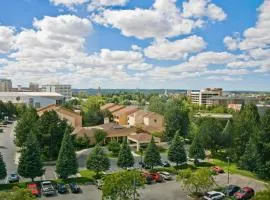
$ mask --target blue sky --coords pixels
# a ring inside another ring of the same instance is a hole
[[[228,90],[270,90],[270,0],[254,0],[250,1],[242,0],[171,0],[10,0],[0,2],[0,78],[11,78],[14,85],[20,84],[27,85],[30,81],[42,84],[52,82],[67,83],[72,84],[74,88],[94,88],[100,86],[104,88],[164,88],[197,89],[205,87],[222,87]]]

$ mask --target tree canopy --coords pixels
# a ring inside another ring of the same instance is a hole
[[[152,137],[151,141],[148,145],[146,151],[144,155],[144,161],[149,167],[150,165],[152,169],[153,167],[161,164],[161,157],[157,147],[154,141],[154,138]]]
[[[63,140],[62,141],[62,142],[59,154],[56,166],[56,170],[57,174],[59,174],[61,178],[65,179],[69,177],[68,176],[77,174],[78,169],[78,165],[75,150],[69,128],[66,128]]]
[[[108,133],[100,129],[96,129],[94,132],[94,134],[95,140],[97,144],[100,144],[104,142],[108,134],[106,134]]]
[[[108,170],[110,166],[110,161],[109,159],[102,148],[99,144],[97,144],[89,155],[87,161],[86,165],[88,170],[94,170],[98,176],[99,172]]]
[[[131,150],[128,144],[127,145],[127,141],[125,138],[124,140],[120,150],[118,157],[117,165],[122,168],[132,167],[134,164],[134,158],[131,152]]]
[[[205,157],[205,152],[202,142],[199,137],[200,136],[196,135],[192,143],[189,148],[189,157],[196,159],[204,159]]]
[[[179,133],[176,133],[172,141],[172,143],[169,148],[168,153],[168,158],[171,162],[175,162],[177,165],[178,167],[178,164],[183,163],[187,161],[187,158],[185,149],[184,145],[181,140]]]
[[[19,160],[18,169],[18,174],[25,178],[31,178],[33,182],[34,178],[42,176],[44,173],[43,168],[43,164],[41,160],[40,148],[36,139],[32,132],[28,135],[26,143],[21,152],[21,155]]]
[[[1,152],[0,153],[0,180],[5,179],[5,178],[7,175],[6,166],[3,160],[3,158]]]

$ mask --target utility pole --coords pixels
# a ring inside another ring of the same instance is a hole
[[[229,178],[230,178],[229,171],[230,162],[230,158],[228,155],[227,160],[227,181],[229,186],[230,181]]]

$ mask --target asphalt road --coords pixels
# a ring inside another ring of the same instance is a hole
[[[167,181],[169,182],[162,183],[158,183],[151,185],[146,185],[145,188],[139,189],[139,193],[140,195],[139,199],[142,200],[187,200],[186,193],[180,186],[176,181]],[[45,200],[51,200],[49,199],[56,200],[100,200],[102,199],[102,195],[101,191],[96,188],[96,186],[90,185],[88,186],[81,186],[82,192],[83,193],[77,194],[70,194],[72,193],[62,195],[60,194],[55,195],[57,196],[47,197],[43,197],[40,199]]]
[[[17,170],[17,166],[15,163],[16,146],[15,145],[13,141],[14,139],[14,132],[13,130],[15,126],[15,124],[11,124],[7,125],[8,126],[3,128],[4,132],[5,133],[0,133],[0,152],[2,153],[5,164],[6,162],[7,174],[9,174],[12,172],[16,172]],[[1,180],[2,183],[6,181],[7,180]]]

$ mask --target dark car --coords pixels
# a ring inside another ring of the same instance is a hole
[[[164,161],[164,163],[163,161],[161,166],[166,167],[170,167],[171,166],[169,162],[168,161]]]
[[[147,169],[151,169],[151,166],[150,166],[143,162],[139,162],[139,166],[140,164],[142,168]]]
[[[72,193],[79,193],[81,191],[79,186],[75,183],[69,183],[69,187],[70,187]]]
[[[150,184],[154,183],[154,179],[153,178],[150,174],[145,172],[146,173],[142,173],[142,175],[145,179],[145,184],[151,185]]]
[[[233,196],[236,192],[240,190],[240,187],[236,185],[228,185],[230,186],[226,187],[224,193],[229,196]]]
[[[67,193],[68,191],[68,190],[65,184],[61,183],[57,184],[57,189],[58,193],[63,194]]]
[[[255,193],[253,189],[249,187],[244,187],[242,188],[237,192],[234,194],[235,199],[240,200],[246,200],[251,199],[254,195]]]
[[[11,173],[8,177],[8,182],[11,183],[19,182],[19,177],[17,173]]]

